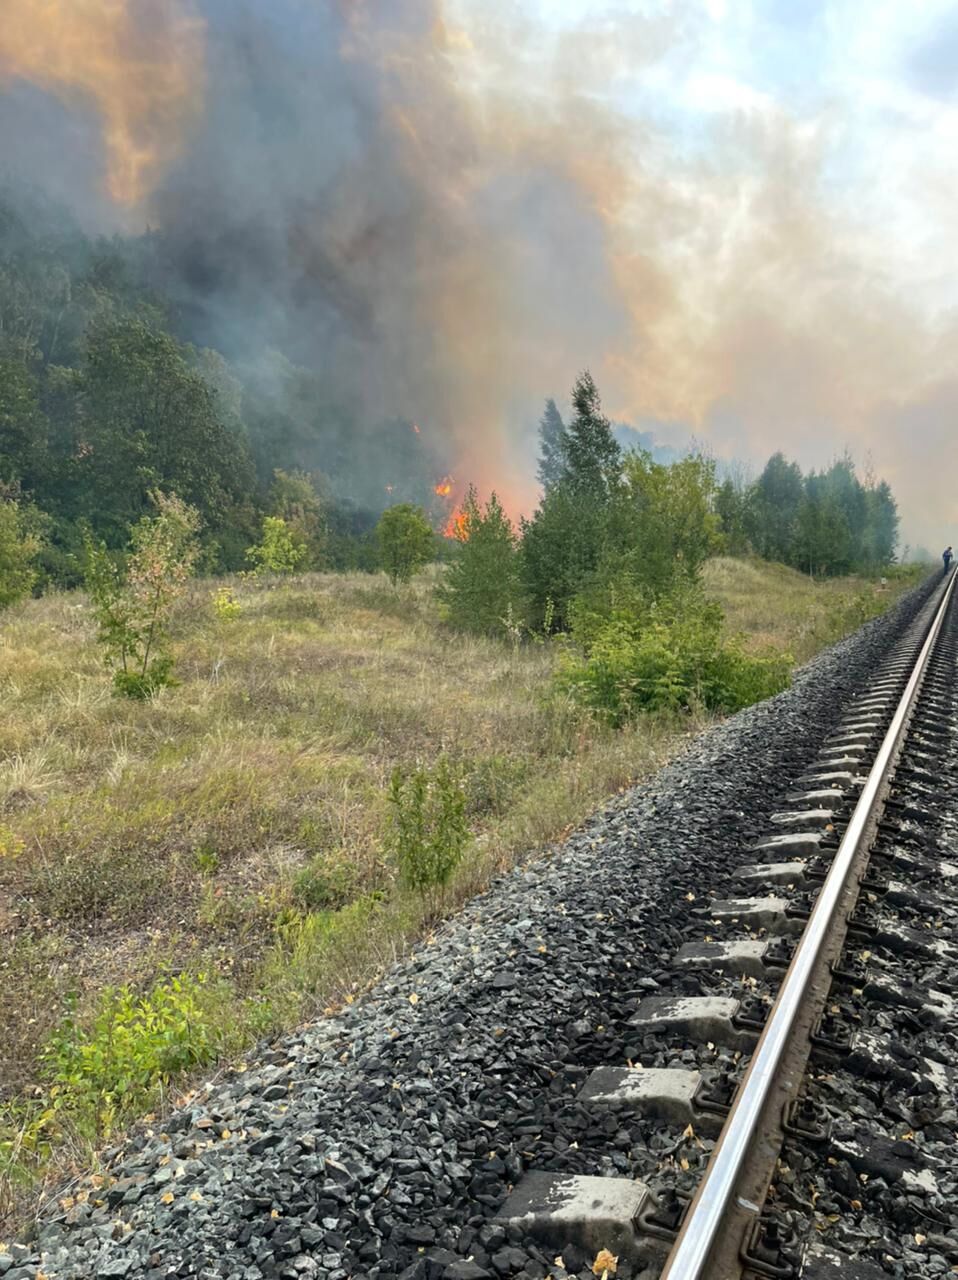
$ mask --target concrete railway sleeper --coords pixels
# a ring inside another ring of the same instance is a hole
[[[731,1051],[725,1069],[596,1067],[579,1093],[580,1104],[617,1115],[650,1116],[717,1140],[703,1177],[692,1197],[663,1180],[578,1176],[529,1171],[499,1212],[501,1220],[547,1246],[609,1251],[643,1273],[666,1280],[754,1280],[759,1277],[876,1280],[890,1272],[857,1254],[866,1243],[874,1259],[880,1227],[863,1202],[876,1194],[917,1252],[936,1228],[943,1255],[958,1264],[958,1249],[945,1232],[954,1221],[926,1201],[939,1188],[937,1163],[915,1146],[912,1125],[927,1125],[951,1142],[956,1128],[954,1007],[958,992],[958,845],[954,841],[955,759],[958,755],[958,606],[951,578],[881,664],[868,688],[852,701],[790,793],[788,808],[770,815],[770,832],[751,847],[749,860],[735,870],[729,897],[713,899],[702,915],[702,940],[684,944],[672,958],[677,991],[643,998],[631,1019],[638,1032],[668,1042]],[[686,994],[683,974],[709,978],[709,994]],[[856,1117],[843,1116],[842,1100],[859,1093]]]

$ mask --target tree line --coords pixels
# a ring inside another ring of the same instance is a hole
[[[218,352],[192,345],[188,313],[162,292],[163,274],[155,235],[91,240],[58,208],[0,190],[0,495],[7,546],[14,518],[22,540],[32,545],[35,586],[78,584],[85,529],[114,550],[125,546],[132,528],[152,511],[151,492],[174,493],[199,513],[202,567],[210,573],[244,569],[249,548],[262,538],[264,517],[297,521],[304,553],[300,567],[371,568],[376,566],[375,520],[390,501],[413,501],[429,507],[435,477],[449,467],[440,441],[429,441],[406,420],[359,421],[354,408],[337,402],[318,374],[292,364],[277,352],[264,352],[255,364],[232,363]]]
[[[758,479],[748,485],[727,479],[716,489],[714,505],[728,550],[735,555],[748,551],[817,576],[876,571],[894,559],[898,538],[898,508],[889,484],[868,474],[864,481],[858,477],[853,460],[846,454],[832,462],[828,468],[803,475],[801,469],[779,452],[770,458]]]

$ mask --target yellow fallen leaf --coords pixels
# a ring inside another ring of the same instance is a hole
[[[924,1234],[920,1233],[915,1233],[914,1238],[916,1244],[920,1246],[924,1244],[927,1238]]]
[[[202,1196],[200,1192],[196,1190],[194,1190],[189,1197],[192,1202],[202,1202]]]
[[[222,1140],[227,1141],[231,1136],[231,1132],[228,1128],[224,1128],[221,1132],[220,1136]]]
[[[694,1138],[695,1134],[693,1125],[690,1122],[683,1131],[682,1136],[683,1138],[690,1139]]]
[[[174,1196],[172,1192],[167,1191],[160,1197],[161,1203],[166,1204],[171,1204],[174,1200]]]
[[[850,1202],[851,1207],[856,1210],[861,1210],[863,1206],[861,1201],[857,1199],[852,1199]]]
[[[418,1003],[419,999],[418,995],[414,992],[409,995],[408,999],[410,1004],[415,1005]]]
[[[592,1265],[591,1269],[594,1275],[599,1276],[616,1275],[618,1258],[606,1249],[601,1249],[597,1255]]]

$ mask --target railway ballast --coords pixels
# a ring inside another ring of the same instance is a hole
[[[326,1277],[330,1280],[540,1280],[608,1272],[624,1279],[723,1280],[733,1275],[826,1278],[941,1277],[958,1267],[954,1006],[958,953],[958,859],[950,859],[958,831],[958,694],[954,682],[958,610],[931,581],[888,614],[807,666],[789,691],[710,730],[652,781],[618,798],[559,849],[503,878],[353,1006],[260,1050],[249,1067],[203,1089],[155,1131],[142,1131],[113,1154],[106,1183],[43,1217],[35,1243],[0,1257],[3,1280],[167,1277]],[[765,1097],[751,1102],[747,1080],[762,1079]],[[914,663],[937,625],[921,677]]]

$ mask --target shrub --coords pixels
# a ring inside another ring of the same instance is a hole
[[[706,600],[697,586],[685,586],[641,616],[614,611],[606,623],[595,632],[587,656],[566,657],[558,676],[561,686],[579,702],[618,727],[641,711],[681,710],[697,705],[711,710],[733,711],[781,691],[789,684],[791,663],[789,655],[776,652],[753,656],[745,653],[739,644],[723,636],[723,616],[719,606]]]
[[[387,844],[397,863],[401,883],[441,910],[446,886],[460,861],[469,838],[469,830],[465,816],[466,798],[459,780],[446,757],[441,757],[431,772],[420,767],[405,773],[397,767],[392,776],[388,794],[390,810]]]
[[[173,604],[182,595],[199,551],[195,536],[199,526],[198,512],[175,496],[155,492],[150,495],[159,514],[142,518],[132,531],[130,553],[124,574],[103,543],[96,544],[87,535],[85,577],[98,625],[98,640],[104,646],[107,663],[114,667],[114,683],[117,693],[144,700],[164,686],[172,684],[172,659],[164,651]]]
[[[468,815],[477,818],[489,815],[500,815],[506,812],[514,796],[529,775],[529,761],[499,753],[477,758],[469,767],[465,779],[466,811]]]
[[[301,568],[316,569],[323,563],[328,534],[324,506],[311,475],[300,471],[288,472],[277,468],[269,496],[271,514],[281,517],[286,523],[295,541],[305,548],[306,553]]]
[[[304,536],[299,530],[290,526],[284,518],[277,516],[266,516],[263,520],[261,542],[248,550],[247,558],[254,566],[254,572],[258,574],[272,573],[285,575],[294,573],[303,567],[309,552]]]
[[[323,855],[314,858],[296,873],[292,881],[291,892],[294,902],[300,907],[310,911],[337,909],[344,906],[355,896],[357,880],[355,868],[349,865],[333,861]]]
[[[21,511],[16,502],[0,497],[0,609],[15,602],[29,593],[36,578],[35,559],[40,547],[39,539],[25,528]]]
[[[302,1008],[304,997],[315,996],[341,976],[341,971],[350,967],[356,954],[368,945],[377,914],[381,911],[381,895],[367,894],[337,911],[288,912],[276,922],[277,944],[266,961],[263,972],[263,987],[272,1016],[278,1018],[295,1016]]]
[[[91,1022],[85,1026],[77,1015],[75,998],[69,1002],[67,1013],[43,1049],[41,1062],[53,1110],[81,1132],[98,1140],[107,1137],[121,1118],[143,1108],[158,1085],[167,1083],[179,1072],[215,1060],[219,1046],[208,1004],[212,991],[203,975],[164,979],[145,995],[136,995],[128,986],[104,988]]]
[[[412,504],[404,503],[386,509],[375,528],[383,567],[393,585],[408,582],[416,572],[435,556],[435,535],[421,508]]]
[[[212,599],[214,614],[219,621],[230,622],[236,620],[242,613],[242,606],[236,597],[232,587],[222,586],[213,594]]]

